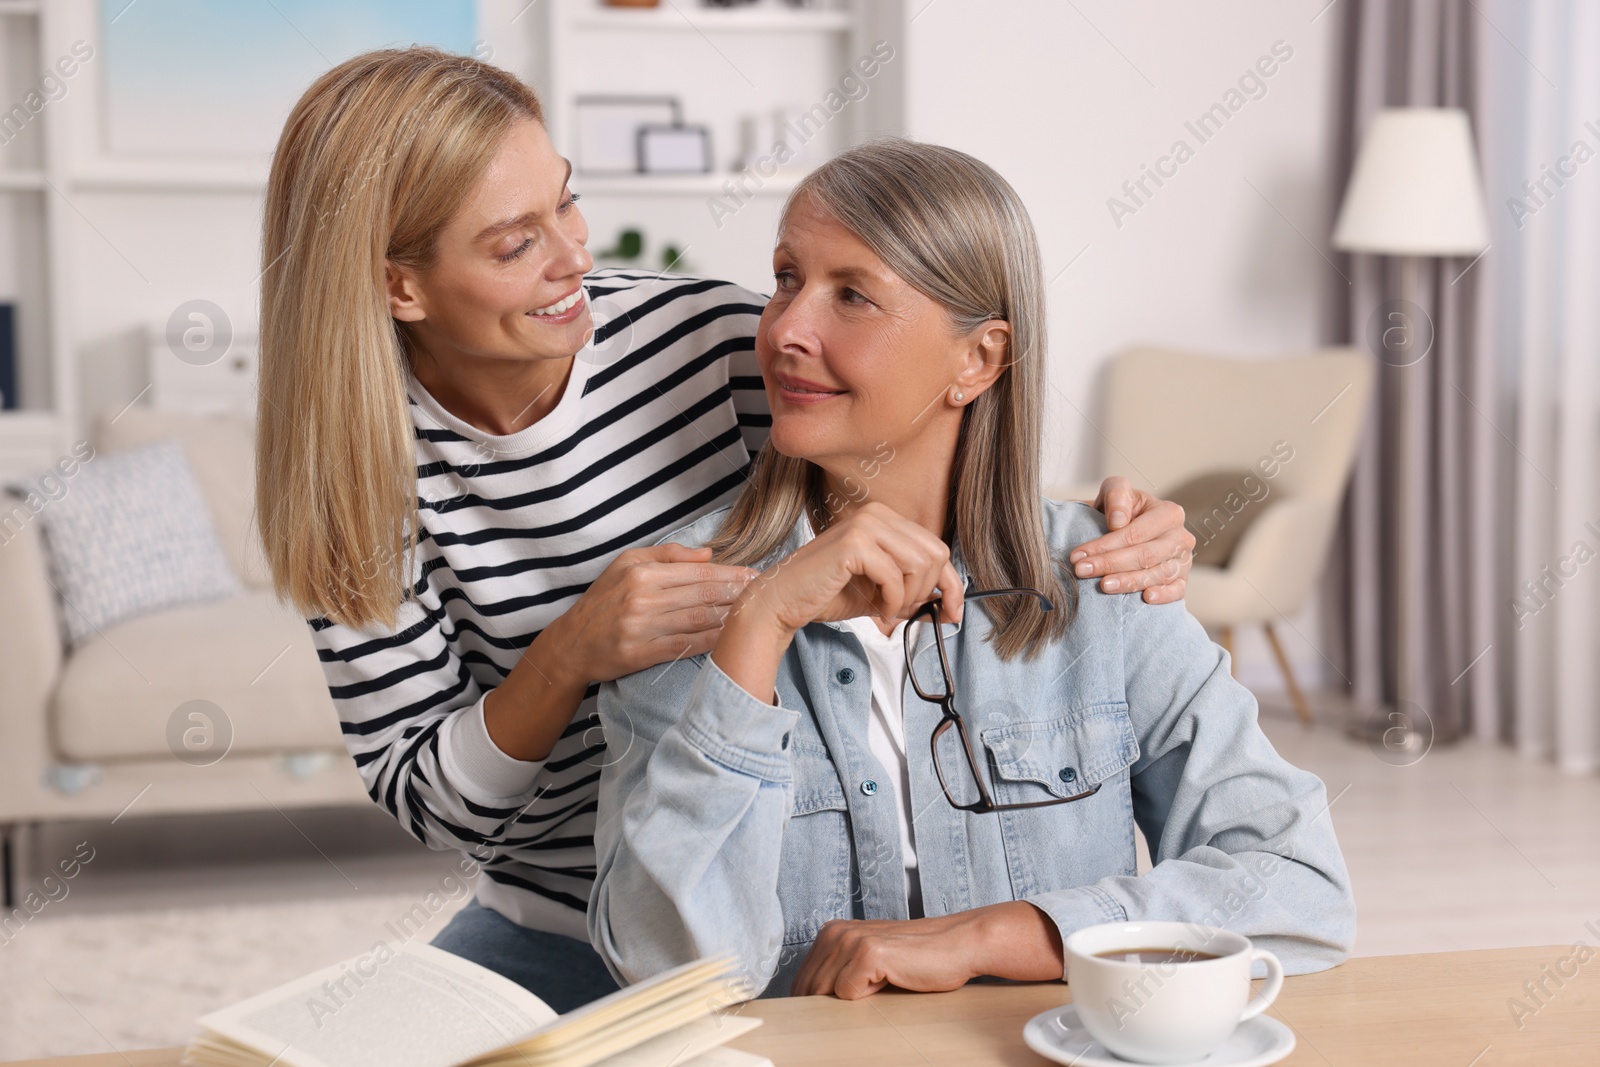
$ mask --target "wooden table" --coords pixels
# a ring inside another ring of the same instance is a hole
[[[1330,971],[1289,978],[1270,1013],[1291,1027],[1297,1036],[1297,1048],[1283,1064],[1344,1067],[1499,1067],[1522,1064],[1552,1067],[1600,1065],[1600,947],[1586,963],[1577,964],[1572,945],[1354,959]],[[1032,1015],[1071,1000],[1066,984],[973,985],[945,995],[886,992],[856,1003],[821,997],[751,1002],[741,1010],[764,1019],[764,1025],[734,1044],[770,1057],[778,1067],[897,1067],[901,1064],[934,1067],[1049,1066],[1022,1043],[1021,1027]],[[177,1067],[179,1049],[26,1061],[33,1067]],[[1531,1012],[1515,1020],[1508,1002],[1518,1000]]]

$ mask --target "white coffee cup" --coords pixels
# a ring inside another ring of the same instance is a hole
[[[1147,1064],[1175,1064],[1196,1061],[1222,1045],[1240,1023],[1265,1011],[1280,992],[1283,980],[1282,965],[1272,953],[1254,948],[1248,938],[1230,931],[1186,922],[1115,922],[1083,928],[1064,940],[1067,977],[1078,1017],[1093,1037],[1118,1057]],[[1179,962],[1134,962],[1104,958],[1101,954],[1135,949],[1177,949],[1208,954],[1216,958]],[[1267,964],[1267,984],[1254,998],[1249,997],[1251,968],[1256,959]]]

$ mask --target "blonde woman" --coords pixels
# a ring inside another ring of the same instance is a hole
[[[890,984],[909,990],[950,990],[977,976],[1038,980],[1064,978],[1062,938],[1085,925],[1160,918],[1228,927],[1258,940],[1293,974],[1333,966],[1351,950],[1355,906],[1319,779],[1282,761],[1258,727],[1253,696],[1230,676],[1228,657],[1181,606],[1104,595],[1066,572],[1071,547],[1104,529],[1094,509],[1040,499],[1037,439],[1045,412],[1044,282],[1033,230],[1017,194],[989,167],[954,149],[890,140],[851,149],[806,176],[787,202],[774,258],[776,291],[761,316],[755,344],[773,415],[771,438],[740,500],[672,535],[674,542],[713,548],[720,563],[764,568],[730,613],[714,650],[604,686],[599,713],[615,755],[602,771],[591,938],[621,980],[634,981],[699,956],[732,953],[763,992],[864,997]],[[1149,840],[1154,869],[1136,877],[1135,824]]]
[[[359,55],[317,79],[290,114],[273,159],[264,223],[257,511],[276,589],[307,616],[352,755],[374,800],[428,846],[463,852],[462,868],[481,871],[475,897],[434,942],[503,972],[563,1011],[616,987],[586,939],[584,910],[593,880],[595,788],[607,751],[593,715],[598,683],[711,648],[725,613],[753,571],[710,561],[709,550],[654,544],[663,533],[733,500],[771,421],[751,351],[764,298],[723,282],[592,269],[568,163],[553,150],[535,94],[501,69],[420,47]],[[1119,533],[1085,544],[1086,565],[1155,601],[1181,598],[1191,539],[1178,510],[1110,480],[1104,493]],[[603,297],[615,317],[597,332],[589,302]]]

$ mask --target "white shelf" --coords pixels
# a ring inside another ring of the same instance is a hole
[[[665,31],[781,31],[842,32],[851,28],[849,12],[832,9],[805,9],[787,10],[767,7],[722,9],[691,6],[692,0],[672,0],[656,8],[626,9],[588,8],[574,15],[573,25],[582,29]]]
[[[61,456],[66,439],[63,421],[54,411],[22,409],[18,410],[0,410],[0,488],[11,483],[29,483],[57,462]],[[1,510],[9,510],[17,502],[0,495]],[[0,529],[0,551],[6,538],[4,531]]]
[[[210,191],[259,193],[265,190],[268,173],[268,163],[218,161],[127,161],[105,162],[85,166],[72,172],[68,180],[74,188],[97,191],[203,192]]]
[[[43,451],[40,446],[52,448],[63,427],[62,418],[53,410],[24,408],[20,409],[0,409],[0,460],[10,453],[32,449]]]
[[[0,170],[0,191],[38,191],[46,188],[45,174],[41,171],[33,170]],[[0,14],[5,13],[0,8]]]
[[[53,431],[59,426],[60,418],[53,410],[25,409],[0,409],[0,440],[22,435]]]
[[[581,195],[630,195],[709,196],[726,194],[725,183],[741,178],[742,172],[723,171],[706,174],[680,175],[594,175],[573,174],[572,182],[573,190]],[[799,181],[800,174],[780,174],[764,180],[758,188],[753,180],[744,182],[743,189],[756,195],[787,195]]]
[[[64,182],[57,178],[57,184],[88,191],[199,192],[213,191],[259,193],[264,191],[267,179],[266,170],[242,165],[197,162],[178,165],[167,163],[102,165],[83,169],[69,175]],[[0,167],[0,192],[39,191],[48,188],[47,175],[41,170],[7,170]]]

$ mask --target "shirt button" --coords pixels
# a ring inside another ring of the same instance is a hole
[[[785,750],[789,747],[790,739],[790,734],[785,732],[782,736],[780,745],[781,749]]]
[[[875,795],[878,789],[878,784],[873,780],[869,779],[862,782],[860,787],[863,794],[870,796]]]
[[[1058,776],[1063,783],[1072,783],[1077,777],[1077,773],[1074,767],[1068,766],[1060,770]]]
[[[848,685],[852,683],[855,676],[854,671],[850,668],[846,667],[840,669],[835,676],[840,684]]]

